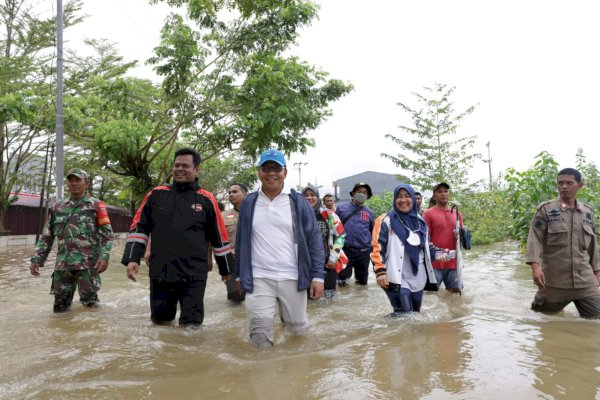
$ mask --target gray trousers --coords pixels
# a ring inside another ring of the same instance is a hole
[[[532,310],[547,313],[557,313],[561,311],[571,302],[573,302],[582,318],[595,319],[600,319],[600,289],[597,285],[593,287],[577,289],[566,289],[547,287],[538,290],[531,305]]]
[[[281,320],[284,324],[286,329],[297,335],[304,334],[308,328],[307,303],[307,290],[297,291],[298,281],[294,280],[287,280],[279,281],[262,278],[253,278],[253,292],[246,294],[245,304],[249,321],[249,329],[252,342],[258,347],[269,347],[273,345],[275,316],[278,309]]]

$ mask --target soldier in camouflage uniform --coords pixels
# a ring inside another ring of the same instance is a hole
[[[69,198],[56,203],[52,209],[42,235],[36,246],[36,253],[31,259],[31,274],[37,276],[52,247],[55,237],[58,237],[58,249],[56,259],[55,270],[52,276],[52,286],[51,293],[55,295],[54,312],[65,312],[70,306],[77,286],[81,303],[87,306],[95,306],[99,300],[97,294],[101,284],[100,274],[107,269],[112,245],[112,229],[106,208],[103,202],[88,195],[86,191],[89,184],[87,172],[75,167],[67,173],[67,184],[70,194]]]

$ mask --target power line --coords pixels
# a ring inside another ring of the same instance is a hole
[[[140,29],[133,19],[130,16],[128,12],[124,9],[119,0],[114,0],[113,2],[117,4],[119,8],[120,8],[131,23],[131,24],[136,30],[146,43],[151,47],[153,47],[153,46],[148,40],[145,35]]]
[[[138,0],[142,5],[142,6],[144,9],[157,30],[160,30],[160,25],[157,23],[152,14],[149,10],[148,3],[143,0]]]

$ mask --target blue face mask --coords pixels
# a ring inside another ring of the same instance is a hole
[[[367,199],[367,194],[361,193],[359,192],[354,194],[353,198],[356,202],[360,203],[364,203]]]

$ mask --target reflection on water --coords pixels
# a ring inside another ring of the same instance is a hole
[[[148,279],[144,273],[136,284],[127,280],[124,268],[117,264],[123,245],[115,246],[110,268],[103,276],[102,307],[88,310],[75,302],[71,312],[54,316],[49,293],[51,268],[43,269],[41,277],[31,277],[28,269],[32,248],[18,248],[0,252],[0,399],[226,399],[418,399],[473,399],[508,398],[587,399],[600,398],[600,359],[599,322],[579,320],[572,305],[556,317],[537,314],[528,309],[535,290],[517,247],[509,242],[470,252],[467,257],[464,294],[461,298],[443,292],[426,294],[422,313],[399,319],[387,319],[390,306],[384,293],[376,285],[372,276],[367,288],[351,286],[340,290],[337,300],[312,302],[309,306],[311,329],[306,337],[291,337],[279,328],[274,349],[255,350],[248,341],[245,310],[226,301],[225,290],[216,273],[211,273],[206,296],[206,319],[200,331],[189,331],[173,326],[153,326],[149,320]]]
[[[534,387],[551,398],[570,398],[593,399],[598,397],[598,385],[600,385],[600,343],[598,339],[598,331],[600,327],[596,321],[590,321],[578,324],[577,330],[572,329],[571,322],[559,319],[551,321],[547,321],[537,324],[538,328],[535,346],[539,362],[536,366]]]

